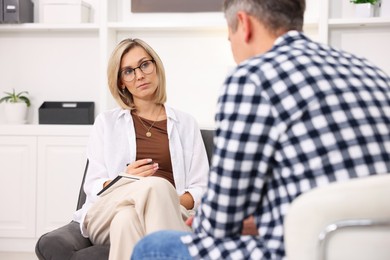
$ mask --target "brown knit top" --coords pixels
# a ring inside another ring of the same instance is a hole
[[[136,154],[136,160],[150,158],[159,165],[159,169],[155,173],[153,176],[161,177],[167,179],[175,187],[173,174],[170,154],[169,147],[169,143],[167,131],[167,120],[157,121],[149,131],[152,135],[149,137],[145,136],[147,131],[140,121],[141,119],[144,125],[148,128],[153,124],[153,121],[141,117],[139,118],[132,111],[132,116],[134,124],[136,136],[136,145],[137,149]]]

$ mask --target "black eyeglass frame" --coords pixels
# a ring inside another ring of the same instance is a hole
[[[151,60],[146,60],[142,61],[142,64],[141,62],[140,66],[133,68],[129,67],[125,67],[118,72],[118,78],[121,79],[122,79],[127,82],[132,82],[136,77],[136,72],[135,74],[136,69],[138,69],[143,73],[147,75],[150,75],[153,71],[149,73],[145,73],[142,69],[142,65],[146,62],[152,62],[155,66],[156,64],[156,63],[154,59],[149,59]],[[127,70],[125,69],[132,69],[134,72],[134,78],[132,80],[128,81],[124,80],[122,75],[123,71]]]

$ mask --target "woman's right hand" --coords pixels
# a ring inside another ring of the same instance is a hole
[[[192,227],[193,220],[194,216],[189,216],[185,222],[186,225],[190,227]]]
[[[153,159],[142,159],[140,160],[135,161],[132,163],[127,165],[126,173],[133,175],[135,175],[145,177],[153,175],[158,169],[159,168],[158,163],[155,163],[151,160]]]

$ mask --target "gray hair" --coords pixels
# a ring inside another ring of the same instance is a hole
[[[238,23],[236,15],[237,11],[243,11],[254,17],[259,21],[271,32],[275,34],[282,30],[295,30],[302,31],[304,19],[305,4],[305,0],[225,0],[223,8],[228,25],[234,31],[236,32]]]

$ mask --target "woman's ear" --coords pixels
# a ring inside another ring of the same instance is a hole
[[[239,11],[241,12],[237,12],[238,30],[241,30],[241,32],[244,38],[244,40],[247,44],[251,39],[252,35],[252,21],[247,13],[243,12]]]

